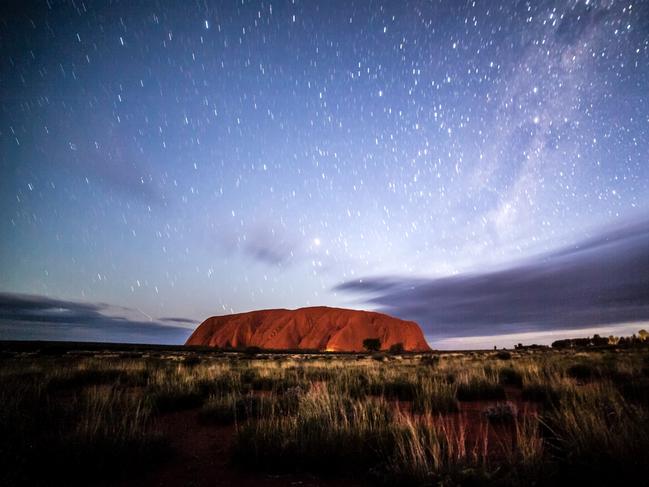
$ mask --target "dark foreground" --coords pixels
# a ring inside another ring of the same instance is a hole
[[[89,344],[39,344],[0,342],[0,485],[371,485],[375,484],[448,485],[597,485],[648,484],[649,475],[649,356],[645,350],[475,352],[413,355],[261,354],[190,350],[180,347],[154,347]]]

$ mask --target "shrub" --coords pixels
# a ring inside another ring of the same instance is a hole
[[[123,371],[112,369],[103,369],[94,368],[90,369],[81,369],[66,371],[59,375],[55,375],[49,380],[48,387],[51,391],[66,389],[76,389],[93,385],[107,384],[117,382],[121,377],[126,375]]]
[[[248,367],[243,370],[240,375],[241,381],[245,383],[251,383],[256,380],[260,377],[259,374],[258,370],[256,368]]]
[[[431,366],[435,366],[439,365],[440,360],[440,356],[438,355],[426,355],[422,357],[421,356],[420,362],[422,365]]]
[[[389,351],[389,353],[394,354],[400,354],[404,353],[404,347],[403,343],[399,342],[394,344],[390,346]]]
[[[363,340],[363,346],[367,352],[374,352],[379,351],[381,347],[381,343],[379,338],[367,338]]]
[[[152,400],[155,407],[159,412],[171,412],[195,408],[201,406],[204,400],[203,395],[197,391],[191,391],[179,390],[177,391],[167,391],[155,393]]]
[[[542,419],[547,425],[546,440],[553,445],[556,459],[560,468],[559,472],[566,484],[595,485],[633,485],[638,483],[638,479],[646,478],[649,459],[649,416],[646,409],[630,407],[611,385],[600,384],[566,396],[561,403],[561,407],[551,409]]]
[[[578,363],[580,364],[575,364],[567,368],[566,372],[568,376],[574,379],[585,381],[590,380],[594,375],[594,370],[592,366],[588,364],[582,363]]]
[[[510,367],[500,369],[499,374],[499,382],[504,385],[514,386],[518,387],[522,387],[523,383],[523,378],[520,372]]]
[[[221,424],[231,424],[237,421],[241,421],[251,418],[259,419],[261,418],[294,414],[297,410],[301,389],[295,388],[281,395],[272,394],[267,396],[259,396],[252,394],[242,395],[229,393],[219,396],[210,396],[201,409],[200,416],[203,421]]]
[[[336,368],[324,367],[309,367],[302,370],[301,368],[301,372],[305,379],[309,381],[327,381],[333,379],[338,375],[340,371]],[[363,360],[366,356],[362,356]]]
[[[512,356],[510,352],[506,351],[499,351],[495,355],[497,359],[506,361],[507,360],[511,360],[512,358]]]
[[[355,471],[364,472],[386,460],[392,451],[394,440],[391,427],[393,414],[390,406],[383,402],[369,401],[356,401],[336,395],[326,393],[308,394],[302,398],[296,415],[277,415],[241,425],[236,431],[234,450],[235,461],[248,467],[268,469],[276,471],[294,471],[297,464],[308,471],[330,472],[333,464],[341,472]]]
[[[239,375],[232,373],[226,373],[213,378],[200,379],[196,381],[196,389],[200,392],[202,396],[206,397],[214,394],[232,392],[238,392],[242,389],[242,385]]]
[[[539,402],[548,407],[555,403],[559,400],[560,396],[559,392],[551,385],[547,383],[531,383],[524,386],[522,390],[522,398],[523,400]]]
[[[197,366],[202,362],[201,358],[195,355],[191,355],[184,358],[182,363],[186,366],[191,367]]]
[[[402,401],[412,401],[418,393],[418,384],[403,378],[399,378],[392,381],[385,382],[381,391],[384,396],[397,398]],[[379,393],[380,389],[375,391]]]
[[[382,483],[390,485],[485,485],[493,483],[487,464],[486,452],[478,448],[467,449],[465,430],[461,427],[456,427],[450,422],[442,420],[428,421],[413,420],[406,417],[393,427],[394,444],[382,478]]]
[[[202,421],[220,424],[233,424],[237,418],[237,406],[240,396],[232,393],[229,393],[221,396],[210,396],[204,404],[200,412],[200,417]]]
[[[494,384],[484,379],[475,377],[471,377],[467,383],[462,383],[458,385],[457,394],[457,398],[462,401],[483,400],[496,400],[505,398],[505,391],[501,384]]]
[[[50,393],[45,385],[47,378],[41,374],[38,380],[33,373],[33,380],[24,377],[19,380],[9,377],[0,377],[0,485],[83,485],[98,475],[107,482],[160,459],[168,453],[168,443],[151,428],[149,403],[141,397],[128,393],[116,387],[96,387],[80,390],[64,401]]]
[[[250,383],[252,390],[259,391],[272,391],[276,383],[283,379],[276,379],[271,377],[263,376],[258,376],[253,379]]]
[[[622,381],[615,383],[618,389],[625,400],[635,402],[642,405],[649,405],[649,380],[643,377],[635,380]]]
[[[436,380],[424,380],[417,389],[412,406],[413,412],[428,414],[448,413],[458,411],[458,402],[456,398],[456,388],[448,383]]]
[[[198,387],[196,382],[186,380],[185,376],[173,374],[166,374],[161,377],[157,377],[155,382],[150,386],[147,392],[153,407],[159,412],[170,412],[177,411],[199,407],[203,404],[205,397],[205,391]]]
[[[512,402],[502,402],[488,407],[484,410],[484,414],[489,421],[493,423],[506,423],[513,422],[518,413],[517,407]]]

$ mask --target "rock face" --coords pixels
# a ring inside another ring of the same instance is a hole
[[[419,326],[415,322],[401,320],[381,313],[326,307],[311,307],[292,310],[280,309],[255,311],[229,315],[210,317],[197,327],[185,345],[198,345],[222,348],[243,348],[251,346],[274,350],[289,349],[336,351],[364,351],[363,340],[370,338],[379,338],[382,349],[387,350],[391,345],[402,343],[405,351],[429,351],[430,349]]]

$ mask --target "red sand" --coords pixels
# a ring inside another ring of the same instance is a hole
[[[156,427],[170,442],[174,453],[169,459],[158,465],[151,466],[149,471],[138,474],[117,484],[121,487],[158,487],[183,485],[188,486],[259,486],[276,487],[290,485],[305,487],[344,486],[348,487],[368,485],[363,479],[338,478],[322,478],[305,474],[269,475],[262,472],[249,472],[234,466],[230,463],[230,454],[235,431],[233,426],[219,426],[206,424],[199,421],[199,409],[162,415],[158,418]],[[460,443],[468,454],[485,454],[495,463],[516,451],[515,427],[512,423],[490,424],[484,414],[485,408],[503,401],[472,401],[460,402],[460,412],[431,416],[429,420],[439,424],[449,435],[462,439]],[[525,416],[538,414],[538,404],[521,400],[519,389],[507,388],[507,400],[517,406],[519,419]],[[395,407],[410,415],[410,402],[394,401]]]
[[[381,313],[325,307],[311,307],[292,310],[281,309],[256,311],[208,318],[199,326],[189,338],[186,344],[228,348],[260,347],[264,349],[289,350],[364,351],[363,342],[366,338],[379,338],[382,349],[386,350],[394,344],[401,343],[406,351],[430,351],[419,326],[415,322],[401,320]]]
[[[307,487],[327,487],[331,486],[356,487],[365,484],[351,479],[325,479],[304,474],[271,475],[260,472],[250,472],[234,466],[230,463],[230,453],[234,436],[234,426],[220,426],[203,424],[199,419],[199,410],[192,410],[161,415],[157,421],[157,429],[169,440],[173,453],[170,458],[158,465],[151,466],[149,471],[134,475],[130,478],[117,483],[119,487],[167,487],[186,486],[199,487],[230,486],[253,487],[259,486],[268,487],[294,486]]]

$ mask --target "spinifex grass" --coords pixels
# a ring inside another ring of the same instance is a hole
[[[167,453],[164,439],[152,428],[150,402],[141,395],[131,393],[117,380],[115,385],[86,385],[87,381],[78,381],[75,389],[66,381],[64,389],[54,390],[51,385],[60,379],[60,371],[49,372],[46,366],[41,372],[32,371],[29,378],[17,370],[4,370],[0,380],[0,485],[20,485],[41,484],[50,485],[86,483],[89,474],[105,477],[114,477],[152,463]]]
[[[259,468],[286,470],[300,465],[306,470],[323,472],[330,471],[332,464],[343,471],[356,470],[365,470],[375,465],[393,448],[394,440],[391,426],[394,413],[389,404],[382,400],[360,401],[323,391],[307,393],[300,398],[295,415],[280,415],[262,418],[242,425],[237,429],[235,452],[235,457],[239,462]]]
[[[237,463],[263,471],[270,470],[320,472],[330,476],[369,475],[372,482],[430,484],[496,483],[515,485],[587,480],[592,483],[622,480],[628,484],[649,474],[649,362],[642,352],[515,352],[500,360],[492,351],[396,357],[385,355],[380,362],[365,355],[280,355],[163,353],[134,354],[43,354],[28,356],[5,354],[0,359],[0,485],[81,484],[87,472],[97,472],[110,478],[140,469],[156,468],[154,460],[165,453],[164,440],[156,430],[157,419],[169,414],[196,418],[202,428],[220,428],[228,423],[234,425],[233,457]],[[516,407],[503,409],[506,400]]]

